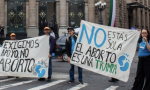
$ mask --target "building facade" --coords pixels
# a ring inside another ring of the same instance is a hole
[[[99,23],[99,19],[100,15],[98,10],[95,9],[95,3],[101,0],[1,0],[0,1],[0,25],[4,26],[5,30],[4,32],[6,36],[10,34],[11,32],[18,33],[23,33],[27,35],[27,37],[34,37],[39,35],[39,23],[46,20],[49,24],[50,21],[55,22],[57,22],[59,27],[59,33],[60,37],[63,33],[61,32],[66,32],[66,28],[70,26],[76,28],[80,27],[80,19],[95,23]],[[131,28],[129,27],[143,28],[150,29],[150,1],[148,0],[116,0],[116,26],[122,28]],[[109,8],[110,0],[102,0],[100,1],[108,3],[107,4],[105,9],[102,13],[103,23],[104,25],[108,25],[109,17]]]
[[[140,28],[142,29],[143,28],[150,30],[150,0],[116,0],[116,27],[125,28],[126,28],[130,29],[131,27]],[[96,0],[96,2],[100,1],[104,1],[107,3],[106,8],[102,13],[102,14],[104,25],[108,25],[109,21],[109,8],[110,0]],[[99,21],[99,11],[96,10],[95,18],[95,22],[98,23]]]

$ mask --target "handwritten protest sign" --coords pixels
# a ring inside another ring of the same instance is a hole
[[[48,60],[49,48],[49,36],[45,36],[45,35],[43,36],[32,38],[20,40],[6,40],[4,43],[0,52],[0,76],[11,76],[28,77],[47,77],[48,75],[48,66],[49,58]]]
[[[81,23],[80,31],[78,37],[75,47],[74,51],[71,58],[71,64],[73,64],[88,70],[104,75],[109,77],[113,77],[126,82],[128,80],[129,76],[130,68],[133,58],[135,54],[137,43],[137,41],[139,37],[140,32],[132,30],[119,28],[110,27],[96,24],[88,22],[82,20]]]

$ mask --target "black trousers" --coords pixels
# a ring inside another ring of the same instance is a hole
[[[135,82],[134,82],[132,90],[150,90],[150,56],[146,56],[148,57],[139,57],[138,65],[137,70],[136,77],[135,78]]]

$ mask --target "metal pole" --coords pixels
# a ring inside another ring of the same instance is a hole
[[[100,13],[100,17],[99,24],[103,25],[102,13],[102,9],[101,8],[99,9]]]

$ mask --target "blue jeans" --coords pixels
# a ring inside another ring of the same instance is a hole
[[[53,57],[49,58],[49,64],[48,73],[48,77],[51,77],[52,75],[52,61],[51,63],[52,58]]]
[[[69,73],[70,71],[70,80],[73,81],[74,81],[74,65],[71,64],[71,67]],[[81,81],[82,81],[82,68],[78,67],[78,76],[79,74],[78,80]]]

